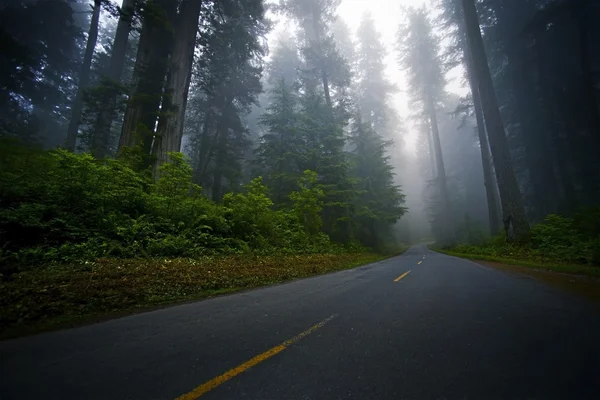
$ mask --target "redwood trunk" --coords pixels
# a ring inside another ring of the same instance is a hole
[[[104,158],[108,153],[111,126],[116,115],[117,101],[117,97],[120,91],[120,82],[124,67],[126,53],[131,26],[135,0],[124,0],[120,12],[120,16],[115,35],[110,62],[105,79],[106,84],[109,85],[108,92],[97,118],[92,145],[92,154],[97,158]]]
[[[479,87],[486,126],[489,136],[491,151],[493,158],[500,194],[505,231],[509,240],[514,239],[518,241],[527,240],[530,234],[530,227],[526,215],[521,194],[518,185],[509,150],[504,127],[499,110],[491,76],[482,39],[474,0],[462,0],[469,48],[471,52],[475,74]]]
[[[147,7],[152,8],[145,10],[144,18],[134,70],[132,89],[126,111],[119,146],[119,153],[126,147],[141,145],[144,156],[149,156],[152,144],[153,137],[167,71],[170,46],[172,42],[172,21],[176,10],[177,2],[170,0],[158,0],[147,3]]]
[[[155,156],[154,175],[158,178],[158,168],[167,161],[167,152],[180,152],[183,132],[185,112],[192,72],[192,68],[198,23],[201,8],[202,0],[185,0],[181,6],[177,24],[174,45],[163,103],[163,107],[153,147],[153,155]]]
[[[75,151],[79,127],[84,104],[84,95],[89,83],[91,65],[95,47],[97,42],[99,24],[99,20],[101,8],[101,0],[95,0],[94,5],[83,62],[79,78],[78,89],[73,104],[71,118],[67,132],[65,144],[65,148],[71,151]]]
[[[472,59],[467,43],[464,21],[459,21],[458,27],[459,31],[459,40],[465,63],[470,89],[472,96],[477,126],[477,131],[480,144],[482,165],[488,212],[490,234],[493,236],[500,232],[500,217],[498,207],[498,201],[496,197],[496,189],[497,185],[493,176],[493,162],[490,153],[489,144],[485,124],[478,84],[476,80]],[[457,9],[457,15],[461,14],[462,8],[460,4],[460,0],[455,0],[455,4]]]
[[[456,240],[454,229],[454,222],[452,217],[452,213],[446,175],[445,170],[437,120],[434,100],[430,96],[426,104],[431,126],[432,139],[437,172],[437,182],[441,192],[443,212],[443,219],[444,245],[449,246],[454,245]]]

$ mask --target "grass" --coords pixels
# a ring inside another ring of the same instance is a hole
[[[0,338],[5,339],[50,330],[74,326],[202,298],[351,268],[381,260],[390,256],[371,253],[344,253],[340,254],[260,256],[228,256],[197,259],[103,259],[79,265],[62,265],[27,270],[13,275],[10,281],[0,282]]]
[[[432,248],[432,250],[449,255],[474,260],[489,261],[535,269],[572,274],[600,277],[600,268],[586,265],[568,264],[553,261],[543,262],[535,260],[508,258],[497,256],[478,254],[471,254],[458,252],[437,248]]]

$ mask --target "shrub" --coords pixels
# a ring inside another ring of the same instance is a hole
[[[144,172],[135,172],[139,161],[135,151],[126,152],[126,157],[118,160],[96,160],[88,154],[75,154],[62,150],[48,151],[26,150],[12,142],[0,147],[0,217],[0,264],[4,271],[13,271],[15,266],[33,265],[52,262],[68,263],[106,257],[194,257],[206,255],[252,252],[263,254],[283,253],[288,254],[338,252],[342,248],[331,243],[330,237],[320,232],[323,191],[316,185],[316,173],[307,170],[299,182],[299,191],[290,195],[294,205],[292,209],[275,210],[266,187],[258,177],[248,184],[244,193],[227,193],[221,205],[209,200],[198,185],[192,184],[192,169],[188,159],[182,153],[169,153],[169,162],[159,168],[159,178],[154,182]]]

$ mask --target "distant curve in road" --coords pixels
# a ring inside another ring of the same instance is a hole
[[[197,399],[426,399],[600,399],[600,317],[598,305],[560,291],[528,277],[485,268],[468,261],[435,253],[421,245],[414,246],[401,256],[359,268],[141,314],[83,327],[0,342],[0,399]]]

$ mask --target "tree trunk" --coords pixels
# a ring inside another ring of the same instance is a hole
[[[228,128],[224,132],[220,132],[218,139],[217,147],[215,157],[215,168],[213,172],[212,199],[216,202],[220,201],[222,196],[222,187],[223,171],[225,164],[226,151],[227,141],[227,134]]]
[[[71,151],[75,151],[79,127],[84,104],[84,95],[89,83],[91,65],[94,51],[97,41],[99,26],[99,20],[102,0],[94,0],[94,4],[85,52],[82,66],[79,78],[78,89],[72,107],[72,112],[65,143],[65,148]]]
[[[116,114],[117,101],[117,97],[120,91],[120,82],[124,67],[126,53],[134,9],[135,0],[124,0],[120,12],[120,16],[113,43],[111,58],[107,73],[104,78],[105,82],[108,86],[108,90],[102,108],[98,114],[94,130],[92,146],[92,154],[99,159],[107,157],[111,126]]]
[[[183,133],[185,111],[192,72],[192,68],[198,23],[202,0],[185,0],[181,5],[176,28],[174,45],[165,93],[163,100],[163,106],[153,147],[154,163],[154,176],[158,179],[158,168],[167,161],[167,152],[180,152]]]
[[[146,5],[134,72],[131,92],[125,114],[122,132],[119,144],[119,154],[126,147],[141,145],[143,153],[147,158],[146,163],[148,163],[156,122],[159,112],[168,64],[168,58],[172,41],[173,25],[173,17],[176,10],[177,2],[170,0],[149,1]]]
[[[472,59],[468,48],[467,43],[464,21],[459,21],[458,25],[459,33],[459,41],[463,54],[470,88],[472,95],[477,125],[477,130],[481,151],[482,164],[487,203],[490,233],[493,237],[500,232],[500,217],[498,209],[498,202],[496,198],[496,183],[493,177],[493,162],[490,154],[488,138],[485,128],[485,124],[478,85],[475,77]],[[460,4],[460,0],[455,0],[455,5],[457,9],[457,15],[461,14],[462,8]]]
[[[450,200],[444,163],[435,108],[435,104],[433,98],[429,96],[426,107],[430,119],[433,147],[435,156],[438,183],[441,193],[444,219],[443,223],[444,241],[443,245],[447,246],[451,246],[455,244],[456,240]]]
[[[319,65],[326,103],[330,111],[333,112],[333,106],[331,98],[327,72],[323,64],[322,61],[320,67]],[[320,57],[324,57],[321,50],[321,37],[320,33],[319,24],[320,15],[313,10],[312,17],[313,21],[314,38],[317,45],[317,51]]]
[[[489,136],[491,152],[493,157],[502,206],[503,220],[508,240],[526,241],[530,233],[530,227],[526,215],[521,194],[513,167],[503,124],[497,102],[490,72],[481,35],[476,8],[473,0],[462,0],[469,49],[472,57],[475,75],[479,87],[486,126]]]

